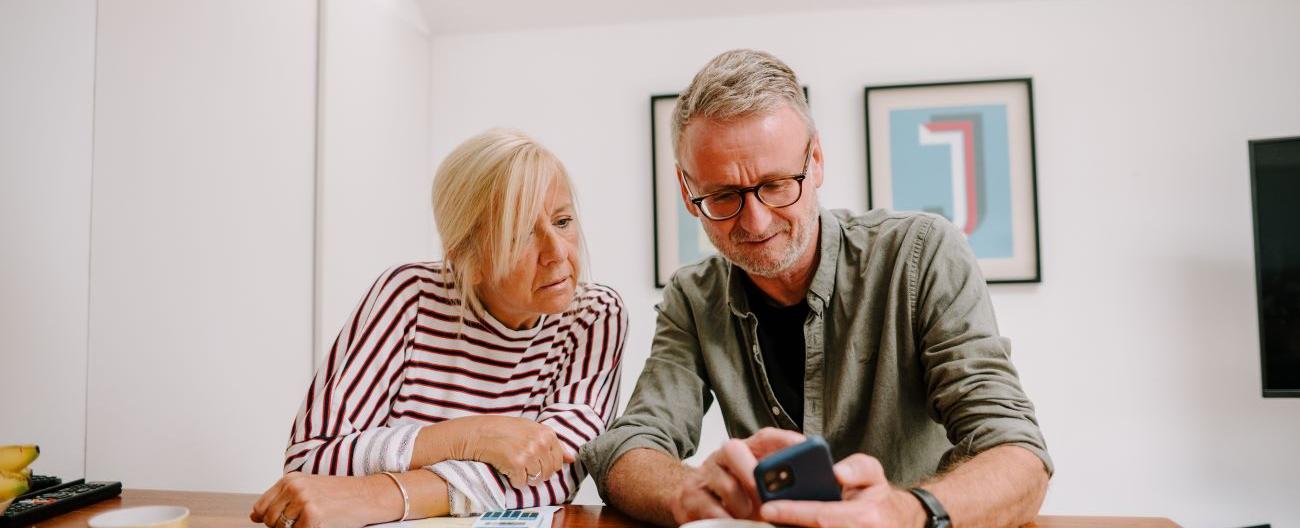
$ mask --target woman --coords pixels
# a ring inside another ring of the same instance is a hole
[[[284,466],[285,476],[261,496],[250,517],[270,527],[356,526],[396,520],[563,503],[572,498],[586,474],[575,460],[579,447],[604,431],[613,418],[619,390],[619,364],[627,324],[620,297],[608,287],[580,282],[581,239],[568,176],[557,158],[534,140],[516,131],[492,130],[463,142],[439,167],[433,185],[433,209],[446,260],[397,266],[381,275],[342,330],[324,364],[318,369],[293,426]]]

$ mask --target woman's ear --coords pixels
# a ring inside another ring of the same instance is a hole
[[[476,267],[471,270],[469,278],[470,284],[476,287],[480,286],[484,283],[484,279],[482,271],[482,267]]]

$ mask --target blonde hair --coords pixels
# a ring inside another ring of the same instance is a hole
[[[526,249],[531,231],[551,185],[563,180],[572,192],[573,188],[563,165],[556,156],[532,138],[520,131],[508,129],[491,129],[466,140],[446,157],[435,172],[432,193],[434,218],[442,243],[446,270],[461,293],[461,304],[482,313],[483,307],[474,287],[475,279],[494,281],[507,275]]]
[[[707,63],[695,76],[687,88],[678,98],[672,118],[671,137],[676,157],[681,160],[681,134],[692,119],[701,118],[723,122],[772,112],[787,103],[803,119],[810,135],[815,134],[816,130],[805,95],[792,69],[779,59],[767,52],[749,49],[735,49],[720,54]]]

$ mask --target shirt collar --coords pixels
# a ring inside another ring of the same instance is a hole
[[[828,303],[834,291],[836,273],[840,252],[842,235],[840,223],[831,212],[825,209],[819,209],[820,221],[820,249],[818,265],[809,289],[810,293],[809,300],[813,310],[820,314],[823,306]],[[814,295],[821,302],[812,302]]]

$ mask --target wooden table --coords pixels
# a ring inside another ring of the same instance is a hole
[[[123,507],[150,505],[175,505],[187,507],[191,511],[190,528],[245,526],[256,526],[247,518],[258,495],[144,490],[124,490],[120,497],[104,501],[39,524],[40,527],[85,527],[89,518],[99,513]],[[1038,516],[1031,527],[1052,528],[1177,528],[1177,524],[1165,518],[1132,517]],[[556,517],[556,528],[633,528],[647,525],[631,519],[617,510],[600,506],[568,505]]]

